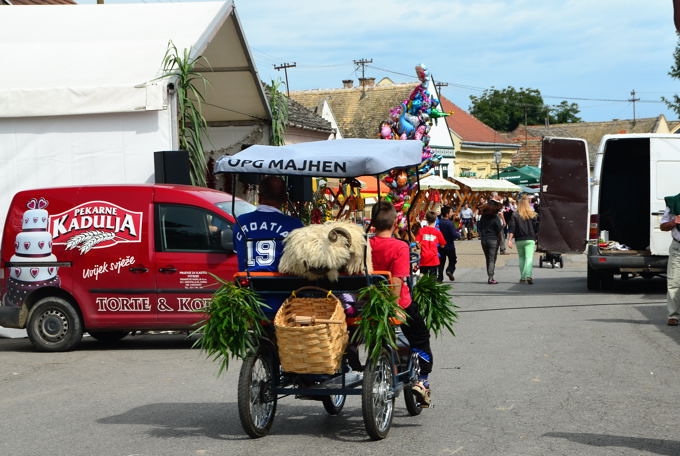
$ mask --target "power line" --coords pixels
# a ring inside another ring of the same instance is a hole
[[[405,73],[377,66],[372,64],[373,59],[360,59],[353,62],[357,71],[361,66],[362,74],[362,78],[365,77],[366,70],[370,68],[377,71],[407,78],[415,82],[417,78],[415,74]],[[540,96],[545,100],[554,99],[577,102],[617,103],[629,103],[634,101],[628,98],[598,98],[569,96],[543,95]],[[470,91],[476,91],[481,93],[491,88],[447,81],[442,81],[441,83],[454,89],[460,89]],[[329,69],[345,66],[344,64],[326,65],[304,65],[298,67],[308,69],[320,68]],[[646,99],[642,99],[637,96],[634,103],[651,104],[663,104],[663,100]],[[560,106],[556,104],[550,106]]]

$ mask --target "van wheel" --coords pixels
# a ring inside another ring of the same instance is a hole
[[[601,278],[600,273],[594,270],[589,266],[587,268],[587,289],[593,291],[600,290],[601,286]]]
[[[117,342],[128,335],[130,331],[88,331],[88,334],[99,342],[104,344],[108,344]]]
[[[607,291],[612,290],[614,283],[614,274],[609,272],[605,272],[601,273],[601,289]]]
[[[81,319],[73,305],[64,299],[56,297],[46,297],[36,302],[30,312],[26,329],[29,338],[38,351],[55,352],[71,350],[82,339],[83,329]]]

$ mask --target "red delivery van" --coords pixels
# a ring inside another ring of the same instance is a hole
[[[35,348],[42,351],[67,351],[77,345],[85,332],[102,341],[115,341],[135,330],[191,330],[205,315],[198,311],[207,304],[218,287],[218,282],[212,275],[229,279],[238,269],[232,241],[234,215],[255,210],[254,206],[238,198],[232,206],[232,196],[224,192],[192,186],[157,184],[153,185],[114,185],[47,188],[22,191],[15,195],[8,210],[0,250],[0,327],[25,328]]]

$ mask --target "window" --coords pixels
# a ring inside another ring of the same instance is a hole
[[[226,236],[231,237],[233,225],[221,216],[202,208],[190,206],[161,204],[156,207],[157,222],[156,227],[156,250],[161,251],[214,252],[225,252],[221,245],[222,232]]]

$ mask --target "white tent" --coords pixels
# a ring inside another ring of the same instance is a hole
[[[453,180],[459,184],[466,186],[472,191],[487,191],[510,192],[517,192],[522,191],[520,187],[508,181],[500,179],[480,179],[474,178],[454,177]]]
[[[3,70],[0,74],[0,118],[132,112],[162,110],[167,107],[166,80],[157,79],[162,75],[162,62],[169,40],[181,51],[191,48],[193,56],[203,55],[211,67],[207,75],[211,85],[205,95],[210,100],[205,114],[208,121],[240,121],[268,117],[263,95],[232,1],[217,2],[112,4],[108,5],[47,5],[4,8],[0,17],[0,54],[3,60]]]
[[[154,181],[154,152],[178,149],[176,94],[173,78],[163,78],[163,60],[170,42],[182,53],[190,48],[192,56],[204,56],[208,63],[196,68],[210,81],[204,91],[203,113],[210,125],[206,150],[223,150],[238,146],[246,138],[253,144],[267,138],[270,111],[232,1],[182,3],[149,3],[98,5],[42,5],[3,8],[0,17],[0,54],[2,61],[0,76],[0,150],[2,157],[0,180],[0,224],[4,223],[5,212],[13,193],[22,189],[60,185],[81,185],[101,183],[138,183]]]
[[[419,184],[421,189],[424,190],[429,188],[434,189],[447,190],[451,190],[460,189],[460,187],[455,183],[443,178],[436,175],[431,175],[420,179]]]

